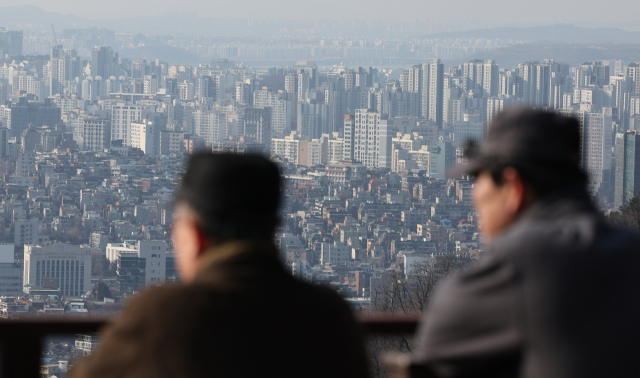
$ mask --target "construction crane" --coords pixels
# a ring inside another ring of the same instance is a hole
[[[53,45],[56,46],[58,45],[57,40],[55,32],[54,26],[52,23],[51,25],[53,37]]]

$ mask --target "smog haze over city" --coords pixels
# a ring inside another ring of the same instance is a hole
[[[496,115],[511,108],[530,107],[577,118],[581,127],[580,167],[588,173],[587,193],[610,222],[639,229],[640,178],[633,164],[640,166],[640,15],[640,1],[581,2],[486,0],[348,2],[331,0],[313,4],[289,0],[247,0],[231,2],[114,0],[104,3],[75,0],[47,1],[4,1],[0,7],[0,318],[17,319],[39,316],[116,316],[130,299],[152,286],[180,284],[179,253],[172,237],[175,198],[190,157],[197,152],[256,154],[267,158],[278,167],[282,180],[282,198],[273,239],[281,265],[300,281],[323,286],[340,295],[355,312],[422,315],[438,282],[482,257],[486,247],[472,199],[474,176],[452,174],[452,167],[466,163],[465,148],[469,141],[483,142]],[[101,339],[93,333],[50,339],[43,352],[42,376],[65,375],[70,360],[95,353]],[[411,340],[368,342],[371,370],[380,372],[381,356],[388,351],[408,352]]]

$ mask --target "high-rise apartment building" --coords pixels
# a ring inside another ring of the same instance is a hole
[[[217,98],[217,82],[215,77],[210,76],[206,75],[201,75],[197,80],[197,94],[200,99],[205,98],[211,98],[214,102]]]
[[[154,74],[150,75],[145,75],[145,76],[143,80],[143,94],[157,94],[159,88],[158,81],[158,77]]]
[[[189,81],[185,81],[183,82],[178,84],[178,96],[179,100],[184,101],[193,101],[195,97],[195,88],[194,83],[193,83]]]
[[[370,111],[366,109],[358,109],[355,113],[354,123],[352,133],[353,159],[360,162],[367,167],[377,167],[378,163],[378,145],[377,141],[381,117],[380,113]]]
[[[61,124],[61,111],[56,105],[52,98],[47,98],[42,102],[29,102],[26,97],[20,97],[17,102],[14,102],[7,105],[0,105],[0,117],[4,122],[4,126],[10,130],[10,136],[20,137],[24,131],[30,124],[34,127],[41,127],[45,125],[50,126],[55,126]]]
[[[392,152],[392,140],[396,135],[396,129],[392,120],[382,119],[379,124],[378,133],[377,145],[378,153],[378,168],[391,168]]]
[[[147,75],[151,73],[151,68],[149,64],[148,66],[146,59],[141,59],[143,60],[137,60],[131,63],[131,77],[134,79],[142,79]]]
[[[521,81],[521,93],[516,93],[527,105],[539,107],[546,106],[548,99],[549,92],[548,88],[550,77],[550,71],[548,66],[536,61],[531,61],[519,64],[519,77]]]
[[[634,131],[615,134],[615,169],[614,180],[615,184],[614,193],[614,210],[616,210],[621,206],[628,202],[632,197],[640,192],[640,136]]]
[[[252,95],[249,84],[241,81],[236,81],[235,86],[235,98],[238,104],[250,106],[252,103],[251,95]]]
[[[415,93],[422,94],[422,75],[423,65],[416,65],[411,67],[408,71],[407,86],[409,93]]]
[[[111,123],[109,120],[101,119],[96,116],[84,116],[81,125],[81,139],[77,141],[81,149],[85,151],[94,151],[98,152],[103,151],[111,146],[111,138],[112,134],[111,129]]]
[[[632,95],[640,95],[640,63],[631,63],[626,66],[625,71],[625,76],[630,77],[633,82],[633,90]]]
[[[584,119],[583,152],[583,167],[587,172],[589,176],[588,190],[592,196],[603,195],[610,186],[612,149],[613,143],[613,129],[611,116],[601,113],[586,113]]]
[[[331,132],[330,128],[332,116],[330,106],[324,103],[308,100],[299,101],[297,105],[297,131],[303,138],[312,139],[318,138],[322,135]]]
[[[270,144],[271,136],[271,108],[265,107],[249,107],[244,109],[244,124],[242,130],[241,136],[249,137],[259,143],[263,144],[268,148]]]
[[[344,138],[343,145],[343,160],[352,160],[354,157],[354,147],[353,149],[354,137],[355,115],[344,115],[344,123],[343,130]]]
[[[98,47],[93,47],[91,54],[91,76],[95,77],[99,76],[103,79],[107,79],[112,76],[119,77],[119,72],[118,59],[119,61],[118,53],[112,51],[110,46],[102,46]]]
[[[602,112],[598,113],[581,111],[574,111],[570,109],[561,109],[557,111],[563,115],[575,117],[580,122],[581,140],[580,148],[581,162],[581,167],[587,172],[589,179],[587,190],[592,197],[600,196],[604,195],[611,184],[610,180],[611,176],[611,165],[613,141],[613,125],[611,116]]]
[[[421,100],[422,104],[421,111],[422,117],[430,120],[442,127],[443,115],[444,81],[444,66],[438,58],[433,61],[422,64],[422,77]]]
[[[292,120],[292,106],[291,101],[288,100],[286,94],[282,91],[275,93],[271,91],[266,87],[255,91],[254,94],[253,105],[259,107],[267,107],[271,108],[271,117],[272,137],[282,137],[289,127]]]
[[[483,72],[482,93],[484,97],[493,97],[498,96],[499,92],[499,67],[492,59],[483,64]]]
[[[225,128],[226,120],[227,115],[218,112],[199,109],[193,112],[193,132],[194,134],[203,138],[206,145],[210,146],[215,142],[225,138],[228,136],[227,132]]]
[[[392,137],[396,136],[392,121],[382,118],[380,113],[371,111],[367,109],[357,109],[354,116],[345,116],[344,136],[344,159],[352,159],[360,162],[367,167],[380,167],[391,168]]]
[[[286,93],[291,94],[295,93],[297,89],[296,81],[296,75],[292,73],[286,75],[285,80],[285,91]]]
[[[302,100],[306,99],[307,93],[310,88],[310,77],[309,72],[303,71],[304,70],[299,70],[299,72],[297,76],[297,81],[298,85],[297,90],[298,96],[298,100]]]
[[[23,31],[8,31],[3,26],[0,30],[0,49],[3,53],[3,55],[18,56],[23,54]],[[4,56],[1,57],[4,58]]]
[[[82,62],[77,55],[76,50],[70,49],[64,49],[62,45],[58,45],[51,48],[51,51],[49,63],[49,95],[54,96],[57,94],[64,94],[68,82],[73,80],[78,77],[82,76]]]
[[[8,157],[8,148],[9,130],[5,127],[0,127],[0,159]]]
[[[476,59],[469,62],[465,62],[463,65],[463,73],[462,88],[465,92],[472,91],[477,94],[479,94],[483,87],[484,72],[484,61],[482,60]]]
[[[594,61],[590,62],[586,62],[575,69],[574,84],[577,87],[585,87],[592,86],[601,87],[604,85],[608,85],[610,81],[610,68],[608,65],[604,65],[601,61]]]

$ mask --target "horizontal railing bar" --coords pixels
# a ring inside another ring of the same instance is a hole
[[[402,315],[395,315],[380,313],[368,313],[366,314],[362,314],[357,317],[357,321],[362,327],[365,333],[370,335],[379,334],[401,333],[406,334],[412,334],[416,332],[420,320],[420,316]]]
[[[59,334],[92,333],[98,331],[110,322],[109,318],[97,318],[70,319],[68,318],[41,318],[13,320],[0,320],[0,340],[27,333],[40,335]],[[358,315],[357,320],[365,333],[370,334],[403,333],[414,333],[418,326],[420,320],[420,316],[393,315],[381,313],[375,314],[368,313]]]
[[[35,319],[3,320],[0,321],[0,340],[23,334],[38,335],[45,336],[51,334],[64,334],[87,333],[97,332],[110,321],[105,318],[86,318],[80,319],[58,318],[51,318],[41,319],[33,318]]]
[[[49,317],[45,318],[31,318],[11,320],[0,320],[0,374],[1,378],[11,377],[38,378],[39,364],[43,339],[49,335],[94,333],[99,331],[111,321],[107,318],[92,317],[84,318],[56,318]],[[401,334],[414,334],[421,319],[417,316],[410,316],[375,313],[357,315],[357,321],[366,335]]]

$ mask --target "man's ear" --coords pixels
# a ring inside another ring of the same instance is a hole
[[[515,215],[521,212],[528,204],[528,194],[526,185],[518,171],[512,167],[508,167],[503,170],[503,185],[508,192],[506,198],[506,203],[505,203],[507,211]]]
[[[196,251],[197,257],[203,255],[210,245],[210,239],[198,224],[194,224],[195,231],[195,235]]]

